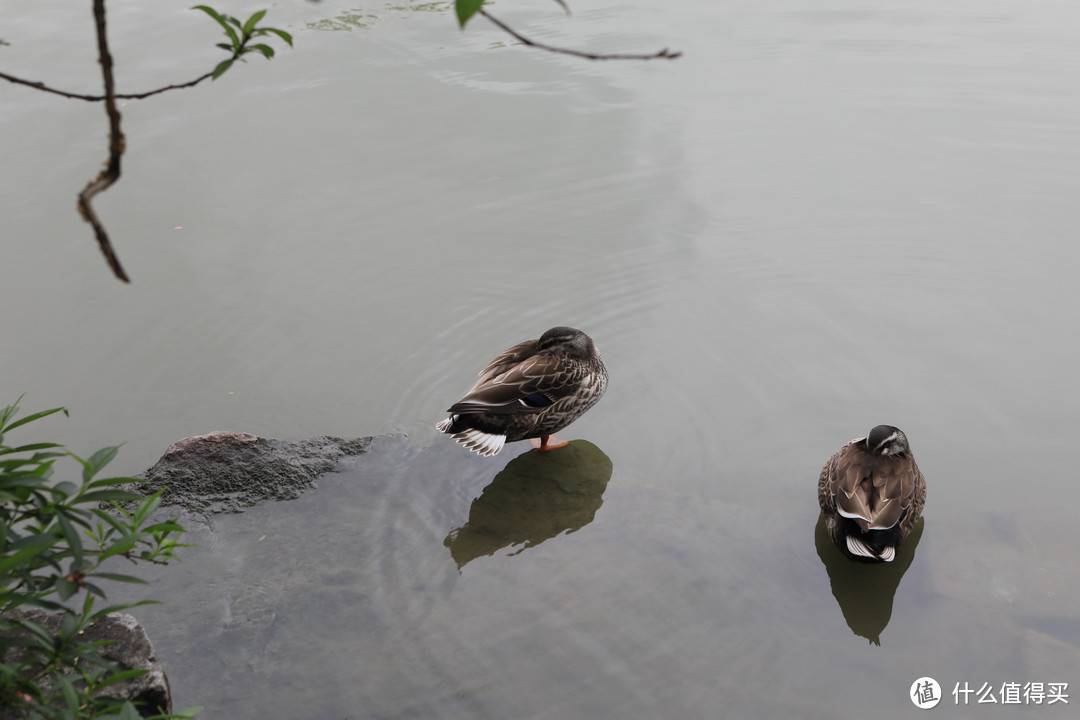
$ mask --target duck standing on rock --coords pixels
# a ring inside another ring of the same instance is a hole
[[[484,456],[495,456],[507,442],[539,438],[538,450],[549,450],[566,445],[552,443],[553,434],[565,428],[599,401],[606,388],[608,377],[606,369],[592,339],[581,330],[559,326],[546,331],[539,339],[522,342],[505,351],[489,363],[480,373],[479,380],[463,398],[448,409],[450,416],[436,424],[437,430],[451,435],[466,448]]]
[[[894,426],[880,425],[873,428],[867,437],[854,439],[845,445],[826,461],[820,476],[818,490],[819,501],[828,531],[833,541],[849,558],[870,562],[889,562],[894,559],[898,546],[909,533],[922,514],[926,493],[925,479],[915,462],[905,434]]]

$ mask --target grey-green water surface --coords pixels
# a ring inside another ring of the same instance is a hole
[[[1074,441],[1080,426],[1076,378],[1080,127],[1078,6],[1070,2],[957,2],[576,2],[570,19],[549,3],[498,3],[499,15],[542,40],[607,51],[683,49],[678,62],[592,64],[516,46],[481,21],[462,33],[438,6],[329,1],[273,6],[267,20],[296,33],[296,50],[237,66],[220,81],[122,106],[127,140],[123,179],[97,202],[134,284],[113,281],[74,209],[74,196],[106,157],[102,108],[6,84],[0,91],[3,395],[32,409],[67,404],[72,419],[52,418],[35,432],[84,452],[126,440],[116,471],[144,470],[177,438],[223,428],[282,438],[407,433],[300,499],[195,526],[200,549],[154,578],[183,585],[147,616],[181,705],[206,704],[208,717],[461,717],[522,718],[901,717],[918,711],[906,697],[916,677],[937,677],[947,695],[936,711],[958,716],[1065,717],[1064,706],[955,706],[954,683],[1080,682]],[[487,462],[467,455],[431,428],[495,352],[561,323],[592,334],[612,371],[608,396],[566,434],[592,441],[613,467],[591,520],[522,550],[527,541],[460,563],[446,543],[513,454]],[[876,646],[852,630],[837,599],[850,595],[815,548],[815,481],[823,460],[844,442],[883,422],[902,426],[929,481],[926,523]],[[109,5],[120,86],[129,92],[184,81],[216,63],[217,28],[199,13],[124,0]],[[97,87],[89,10],[81,7],[43,10],[1,0],[0,69],[79,92]]]

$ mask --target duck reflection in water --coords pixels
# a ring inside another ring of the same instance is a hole
[[[832,541],[823,515],[819,515],[815,533],[815,543],[818,555],[825,567],[829,578],[832,592],[842,611],[845,621],[854,634],[868,639],[871,644],[880,645],[880,636],[891,618],[894,596],[902,578],[912,562],[923,531],[925,519],[920,518],[897,551],[891,563],[868,563],[852,562]]]
[[[500,549],[520,546],[515,555],[563,533],[572,533],[591,522],[602,503],[602,497],[614,468],[609,457],[593,444],[583,440],[574,440],[555,452],[527,452],[511,460],[472,503],[467,524],[452,531],[444,541],[459,569],[478,557],[496,554]]]

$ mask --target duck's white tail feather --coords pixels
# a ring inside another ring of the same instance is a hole
[[[506,435],[496,435],[485,433],[475,429],[469,429],[456,433],[452,436],[458,443],[484,457],[494,456],[501,451],[506,441]]]
[[[852,555],[865,557],[891,563],[895,557],[895,547],[890,545],[883,548],[879,555],[877,554],[861,540],[855,536],[848,534],[846,538],[847,549]]]
[[[454,433],[451,437],[468,449],[486,457],[494,456],[501,451],[506,442],[506,436],[486,433],[475,429],[468,429]],[[447,434],[458,416],[453,415],[435,424],[436,429]]]

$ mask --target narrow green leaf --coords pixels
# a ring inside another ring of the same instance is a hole
[[[192,8],[203,11],[216,21],[225,31],[232,41],[232,47],[228,50],[233,51],[239,48],[241,43],[235,31],[229,24],[228,20],[235,20],[227,15],[223,16],[214,9],[204,5],[199,5]]]
[[[7,421],[18,412],[19,404],[25,396],[25,392],[13,403],[4,407],[0,412],[0,433],[5,428]]]
[[[79,699],[75,689],[68,678],[62,675],[56,675],[53,679],[60,687],[65,700],[67,702],[69,710],[77,711],[80,706]]]
[[[142,720],[141,716],[135,707],[131,702],[125,702],[121,708],[117,718],[120,720]]]
[[[91,511],[95,516],[109,524],[111,528],[110,534],[113,532],[126,532],[127,529],[122,520],[111,513],[97,508],[92,508]]]
[[[84,599],[82,613],[84,621],[88,621],[92,616],[92,610],[94,603],[94,594],[89,591]]]
[[[28,473],[6,473],[8,477],[0,478],[0,489],[17,491],[21,489],[33,489],[44,488],[46,483],[44,478]]]
[[[134,514],[137,524],[141,525],[151,514],[157,510],[161,503],[162,490],[149,497],[142,500],[139,504]]]
[[[111,489],[95,490],[86,493],[79,497],[79,502],[83,503],[117,501],[138,501],[143,499],[143,496],[125,490]]]
[[[0,600],[0,612],[7,612],[8,610],[23,606],[32,607],[38,607],[46,610],[55,611],[65,610],[65,606],[58,603],[40,598],[33,598],[22,596],[14,599],[18,602],[9,606],[7,600]],[[0,598],[4,595],[0,593]]]
[[[134,484],[145,482],[145,479],[133,477],[112,477],[108,478],[100,479],[94,481],[88,485],[88,488],[94,489],[109,486],[124,484]]]
[[[76,631],[76,622],[74,614],[69,612],[64,614],[61,622],[60,633],[60,637],[70,637],[74,635]]]
[[[116,555],[120,555],[132,551],[135,545],[137,538],[132,535],[127,535],[115,540],[111,546],[106,549],[100,554],[99,559],[102,560]]]
[[[214,9],[208,6],[204,5],[198,5],[191,8],[203,11],[218,22],[224,24],[224,22],[219,13]]]
[[[481,8],[486,0],[455,0],[455,11],[461,28],[464,28],[466,24]]]
[[[157,604],[161,604],[160,601],[145,600],[137,602],[124,604],[119,604],[106,607],[96,611],[91,614],[87,615],[87,619],[100,617],[108,614],[120,612],[133,608],[148,605]]]
[[[163,522],[144,528],[143,531],[147,533],[161,533],[165,534],[170,533],[182,533],[186,530],[174,520]]]
[[[274,55],[274,50],[270,46],[263,44],[256,44],[249,46],[249,51],[259,51],[262,55],[268,59],[272,58]]]
[[[75,528],[66,516],[64,512],[59,512],[56,517],[73,557],[76,568],[81,569],[83,558],[83,547],[80,533]]]
[[[55,495],[59,495],[65,498],[78,494],[79,487],[72,482],[64,481],[52,487],[51,492]]]
[[[564,10],[568,16],[571,14],[570,9],[565,0],[555,0]]]
[[[55,537],[51,535],[27,538],[7,546],[6,551],[8,555],[0,560],[0,577],[4,577],[9,571],[21,565],[28,559],[36,555],[42,550],[53,544]],[[12,553],[11,549],[17,546],[21,546]]]
[[[148,669],[131,669],[117,672],[111,674],[96,685],[96,689],[98,690],[111,685],[145,675],[151,671]]]
[[[79,585],[74,582],[66,580],[65,578],[57,577],[56,580],[56,589],[61,601],[65,601],[65,602],[77,593],[79,589]]]
[[[267,10],[261,10],[252,14],[249,18],[243,25],[242,30],[245,36],[250,36],[251,32],[257,24],[266,14]]]
[[[62,407],[55,408],[31,414],[13,422],[2,429],[5,433],[11,430],[26,424],[58,412],[63,412],[67,415],[67,409]]]
[[[123,574],[96,572],[92,574],[95,579],[102,579],[137,584],[148,584],[148,581],[138,577]]]
[[[45,627],[38,623],[26,620],[16,620],[12,623],[29,632],[41,641],[42,646],[50,648],[54,646],[54,639],[51,633]]]
[[[3,448],[7,452],[28,452],[44,449],[59,448],[64,446],[58,443],[43,442],[41,443],[35,443],[12,448]]]
[[[87,591],[88,597],[93,596],[97,596],[103,600],[107,599],[106,593],[97,585],[91,582],[84,581],[84,587]]]
[[[292,35],[285,31],[275,28],[267,28],[259,28],[259,34],[272,33],[276,35],[291,47],[292,47],[293,43]]]
[[[212,80],[215,80],[227,71],[233,63],[233,59],[229,59],[224,61],[223,61],[216,66],[212,74]]]
[[[119,446],[113,446],[100,449],[89,458],[84,466],[83,478],[84,482],[88,482],[103,468],[114,459],[119,450]]]

